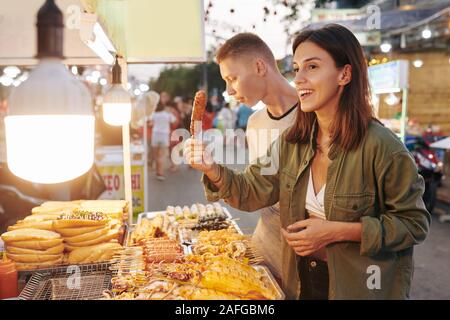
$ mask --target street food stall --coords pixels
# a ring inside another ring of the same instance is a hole
[[[252,246],[249,236],[244,234],[227,209],[218,203],[206,204],[197,203],[183,206],[168,206],[165,210],[140,214],[136,224],[126,228],[128,210],[126,201],[108,200],[80,200],[64,202],[47,202],[33,209],[30,215],[9,228],[1,237],[5,244],[3,260],[0,266],[0,280],[3,289],[8,287],[10,293],[16,291],[19,299],[41,300],[45,299],[60,300],[108,299],[121,300],[145,299],[158,300],[260,299],[284,299],[284,294],[263,261],[260,253]],[[74,284],[70,282],[75,273],[79,276]]]
[[[403,143],[405,142],[407,121],[407,108],[408,88],[409,62],[406,60],[397,60],[377,65],[371,66],[368,69],[369,78],[374,106],[375,114],[386,126],[396,133]],[[382,110],[382,106],[387,106],[388,110]]]
[[[252,246],[249,235],[244,234],[226,208],[218,203],[193,203],[169,206],[163,211],[147,211],[142,203],[148,190],[142,188],[145,175],[142,156],[143,151],[124,148],[123,156],[128,158],[128,166],[136,165],[128,174],[138,176],[134,198],[119,199],[112,193],[121,191],[122,181],[119,176],[122,150],[97,148],[94,154],[93,134],[81,138],[77,157],[89,156],[83,168],[66,168],[74,176],[82,174],[95,160],[103,176],[107,176],[110,199],[58,201],[47,201],[33,208],[26,217],[9,226],[6,232],[0,235],[0,299],[43,300],[85,300],[96,299],[119,300],[195,300],[218,299],[236,300],[241,299],[284,299],[284,294],[263,261],[260,253]],[[98,62],[98,56],[107,64],[121,65],[122,73],[113,68],[113,83],[119,86],[126,81],[126,64],[152,62],[199,62],[205,60],[202,1],[194,0],[180,2],[180,8],[175,11],[166,2],[132,1],[62,1],[65,13],[76,17],[82,7],[81,26],[71,20],[64,19],[66,26],[70,20],[79,27],[83,41],[95,53],[96,57],[83,56]],[[57,8],[54,1],[47,0],[38,15],[38,59],[41,67],[48,57],[55,58],[56,69],[62,70],[59,60],[65,59],[62,53],[62,13]],[[61,182],[61,176],[53,173],[50,180],[45,170],[32,172],[27,164],[30,159],[23,159],[14,173],[30,180],[39,179],[47,183]],[[19,121],[21,116],[32,116],[29,99],[18,99],[27,94],[25,85],[15,92],[16,100],[11,109]],[[69,120],[78,119],[81,110],[92,125],[93,117],[90,112],[78,108],[75,102],[72,110],[65,110]],[[11,147],[25,147],[25,141],[21,146],[12,138],[11,131],[7,131],[8,167],[14,167],[17,163],[11,163]],[[26,56],[29,50],[22,51],[12,45],[22,55],[13,62],[26,61],[32,63],[37,61]],[[165,29],[164,25],[171,26],[175,18],[185,22],[183,30],[172,28]],[[48,118],[59,111],[49,104],[48,113],[41,116]],[[202,111],[194,107],[193,120],[201,120]],[[136,224],[132,217],[132,206],[140,212]],[[36,81],[34,95],[41,100],[43,93],[38,92],[39,85]],[[64,76],[79,88],[79,83],[66,72]],[[53,42],[45,41],[43,35],[58,38]],[[142,30],[148,33],[148,41],[142,41]],[[127,189],[127,163],[123,169]],[[87,91],[79,89],[85,94],[84,102],[89,101]],[[131,153],[142,157],[133,162]],[[33,1],[33,8],[37,9],[40,1]],[[18,112],[17,105],[23,105],[22,113]],[[112,35],[110,42],[103,36]],[[50,17],[57,17],[58,21],[50,21]],[[125,128],[129,126],[126,122],[120,124]],[[65,181],[73,177],[64,175]],[[15,128],[20,130],[20,120]],[[91,30],[94,37],[87,36]],[[38,77],[32,73],[29,78]]]
[[[105,183],[106,191],[101,195],[101,199],[115,200],[124,198],[124,185],[123,154],[121,146],[103,146],[96,149],[96,158],[95,162],[99,171],[102,176]],[[146,211],[147,211],[147,204],[146,181],[148,180],[146,166],[146,158],[144,145],[140,144],[139,145],[133,144],[131,147],[131,176],[133,216]]]

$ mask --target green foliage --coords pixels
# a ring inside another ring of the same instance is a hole
[[[212,90],[217,89],[219,93],[225,91],[225,84],[220,75],[219,66],[213,62],[203,64],[199,64],[192,67],[183,65],[171,66],[163,70],[157,79],[150,81],[150,88],[158,92],[164,91],[168,92],[171,96],[175,96],[194,97],[196,91],[204,87],[204,73],[203,68],[206,68],[208,92],[212,92]]]

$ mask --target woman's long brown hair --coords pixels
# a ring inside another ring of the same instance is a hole
[[[363,140],[367,132],[369,124],[373,116],[372,108],[370,102],[367,65],[363,51],[358,41],[351,31],[340,25],[334,24],[330,24],[316,30],[303,30],[295,39],[293,45],[293,53],[301,43],[309,41],[317,45],[329,53],[334,60],[337,68],[341,68],[348,64],[351,66],[351,81],[345,86],[339,101],[336,116],[330,128],[331,137],[330,146],[338,146],[347,151],[358,147]],[[314,112],[304,112],[298,109],[296,121],[286,135],[286,141],[293,143],[309,143],[316,116]]]

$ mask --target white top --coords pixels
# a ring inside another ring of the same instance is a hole
[[[325,184],[316,195],[315,193],[312,174],[312,170],[310,170],[309,179],[306,198],[306,203],[305,207],[310,216],[326,220],[325,210],[324,205]]]
[[[286,112],[284,116],[278,118],[271,116],[266,106],[261,109],[253,113],[249,118],[247,126],[246,135],[249,148],[249,159],[252,164],[258,157],[267,156],[267,151],[273,141],[275,141],[283,131],[289,128],[295,121],[297,112],[297,108],[293,108]],[[272,206],[264,208],[260,210],[260,218],[252,238],[252,242],[263,256],[265,264],[269,267],[270,270],[277,278],[282,279],[281,264],[281,246],[282,236],[280,231],[281,227],[279,208],[279,203]]]
[[[157,133],[170,134],[170,124],[176,122],[176,118],[175,117],[172,113],[165,111],[157,111],[159,112],[155,112],[150,116],[150,120],[154,121],[153,122],[153,128],[152,132]]]

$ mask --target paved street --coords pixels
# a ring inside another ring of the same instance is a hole
[[[411,299],[450,299],[450,273],[449,269],[450,265],[450,222],[443,223],[439,222],[438,216],[434,213],[430,232],[424,243],[416,247],[415,252],[415,271],[411,294]],[[445,208],[450,214],[450,207],[437,204],[441,208]]]
[[[155,171],[149,172],[149,207],[151,211],[159,210],[163,210],[169,205],[190,205],[197,202],[206,203],[206,200],[201,182],[201,173],[193,169],[189,169],[186,165],[182,165],[178,172],[172,173],[166,170],[166,180],[162,182],[156,180]],[[252,233],[255,227],[259,217],[259,213],[247,213],[236,210],[228,206],[222,201],[223,205],[228,208],[233,217],[240,218],[238,222],[240,226],[245,233]],[[246,167],[243,165],[234,165],[233,168],[240,171]]]
[[[436,215],[434,215],[430,234],[424,243],[416,247],[415,256],[415,273],[411,293],[411,299],[450,299],[450,273],[448,269],[450,265],[450,223],[440,223]],[[200,181],[201,174],[196,171],[188,169],[186,166],[182,166],[178,172],[174,173],[166,172],[166,181],[160,182],[156,180],[154,172],[151,172],[149,176],[150,181],[149,186],[149,208],[152,210],[163,210],[168,205],[190,205],[197,202],[206,203],[206,201]],[[246,213],[240,212],[225,205],[230,211],[235,218],[239,218],[239,224],[245,233],[252,233],[259,217],[259,213]],[[239,170],[245,166],[233,166]],[[450,208],[445,208],[450,212]]]

